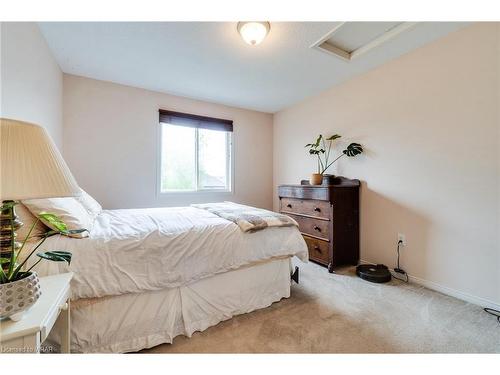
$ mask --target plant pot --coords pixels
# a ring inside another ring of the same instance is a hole
[[[323,180],[323,175],[318,173],[313,173],[311,176],[309,181],[311,185],[321,185]]]
[[[338,180],[335,175],[327,174],[323,174],[322,184],[325,185],[330,185],[334,184],[336,180]]]
[[[24,312],[37,302],[41,294],[39,279],[36,272],[30,272],[25,274],[23,278],[6,284],[0,284],[0,318],[4,318],[8,317],[12,320],[17,321],[21,319]]]

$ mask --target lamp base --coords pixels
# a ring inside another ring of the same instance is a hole
[[[2,207],[6,205],[7,207],[0,210],[0,257],[10,259],[12,253],[13,247],[14,251],[18,250],[22,245],[16,241],[17,234],[16,232],[23,224],[19,219],[15,212],[13,201],[6,200],[2,202]],[[14,244],[14,248],[12,245]]]

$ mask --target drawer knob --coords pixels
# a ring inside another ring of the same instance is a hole
[[[314,230],[320,232],[321,232],[321,228],[317,226],[314,226]]]
[[[321,250],[319,246],[317,245],[315,245],[314,248],[314,250],[319,251],[317,252],[321,253]]]
[[[319,207],[315,207],[314,210],[316,212],[321,212],[321,209]]]
[[[288,209],[289,208],[292,208],[292,205],[291,204],[287,204]]]

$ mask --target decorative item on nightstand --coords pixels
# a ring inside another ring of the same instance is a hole
[[[9,317],[15,321],[22,316],[20,313],[26,310],[34,304],[39,298],[41,294],[38,276],[35,272],[27,272],[26,275],[21,274],[19,279],[11,282],[0,284],[0,318]]]
[[[334,267],[347,264],[356,265],[359,260],[359,190],[360,184],[359,180],[353,180],[340,176],[336,176],[333,184],[316,186],[308,184],[294,185],[279,185],[280,212],[290,216],[298,222],[300,230],[307,244],[309,252],[309,257],[312,261],[328,267],[329,272],[333,272]]]
[[[342,137],[337,134],[325,138],[320,134],[314,143],[308,144],[304,147],[309,148],[309,154],[317,156],[317,161],[318,173],[313,173],[310,178],[309,183],[312,185],[331,184],[334,176],[330,175],[325,175],[326,170],[343,156],[353,157],[362,153],[363,149],[361,145],[357,143],[350,143],[345,150],[343,150],[341,154],[331,162],[329,160],[332,144],[337,139]],[[327,148],[326,142],[329,144]]]
[[[22,312],[33,305],[40,296],[39,280],[35,272],[30,272],[32,267],[24,272],[23,267],[30,257],[47,237],[57,234],[69,234],[65,225],[58,217],[49,213],[42,213],[39,218],[51,223],[56,229],[47,232],[21,264],[17,264],[18,256],[22,251],[30,235],[21,242],[16,241],[16,230],[24,224],[16,217],[15,209],[16,201],[24,199],[76,196],[81,194],[79,187],[59,152],[43,127],[37,125],[9,119],[0,118],[0,198],[1,204],[0,213],[0,318],[10,317],[14,320],[20,319]],[[71,253],[54,251],[36,254],[42,259],[57,261],[65,261],[69,263],[71,257]]]

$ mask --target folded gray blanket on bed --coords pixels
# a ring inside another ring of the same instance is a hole
[[[270,227],[279,227],[298,226],[297,222],[293,219],[285,215],[270,211],[249,206],[238,204],[231,202],[225,202],[221,203],[193,204],[190,206],[197,208],[206,210],[222,218],[230,221],[238,225],[243,232],[253,232]]]

